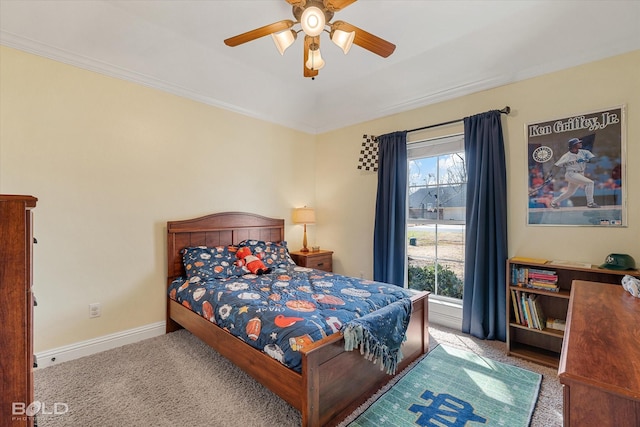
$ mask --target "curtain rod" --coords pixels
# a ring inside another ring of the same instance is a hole
[[[427,129],[446,125],[460,122],[464,120],[464,118],[460,118],[462,119],[458,119],[440,123],[426,126],[409,130],[406,132],[408,133]],[[510,112],[510,107],[506,105],[503,109],[499,110],[500,113],[508,115]]]

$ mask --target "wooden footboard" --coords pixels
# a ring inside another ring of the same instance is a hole
[[[379,366],[367,360],[357,351],[345,352],[343,335],[337,333],[327,337],[302,350],[302,372],[298,373],[286,367],[271,357],[252,347],[195,313],[167,297],[167,332],[172,332],[182,326],[301,412],[302,425],[311,427],[336,425],[391,379]],[[168,286],[176,278],[184,275],[181,250],[189,246],[205,245],[209,246],[235,244],[245,239],[284,241],[284,220],[268,218],[253,214],[237,212],[228,212],[182,221],[167,222]],[[416,359],[428,351],[428,293],[422,292],[412,297],[413,307],[406,340],[402,348],[404,358],[398,368],[398,373]]]
[[[303,349],[303,392],[306,398],[302,412],[302,426],[329,426],[336,425],[355,410],[384,385],[394,377],[380,369],[380,365],[366,360],[357,350],[345,352],[343,335],[338,333],[316,343],[309,348]],[[413,308],[406,341],[402,347],[403,359],[398,367],[397,373],[399,373],[412,362],[427,352],[429,347],[428,318],[428,293],[421,293],[412,298]]]

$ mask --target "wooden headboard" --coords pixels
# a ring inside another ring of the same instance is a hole
[[[274,219],[250,213],[238,212],[223,212],[187,220],[167,222],[167,234],[168,278],[169,285],[176,278],[185,275],[181,251],[184,247],[197,246],[213,246],[237,244],[244,240],[249,239],[278,242],[284,240],[284,219]]]

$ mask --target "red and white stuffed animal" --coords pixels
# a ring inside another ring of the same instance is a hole
[[[252,253],[250,248],[245,246],[238,249],[235,256],[239,259],[243,266],[246,266],[251,273],[259,275],[271,273],[271,269],[266,267],[262,260],[253,254]]]

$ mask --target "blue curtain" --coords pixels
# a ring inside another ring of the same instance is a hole
[[[506,341],[506,299],[507,221],[507,189],[504,141],[501,123],[501,113],[496,110],[465,118],[464,123],[465,155],[467,164],[468,180],[466,206],[466,241],[462,331],[478,338]]]
[[[398,131],[378,137],[378,184],[376,206],[374,234],[374,280],[394,284],[400,286],[404,286],[406,254],[406,205],[407,183],[407,158],[406,131]]]

